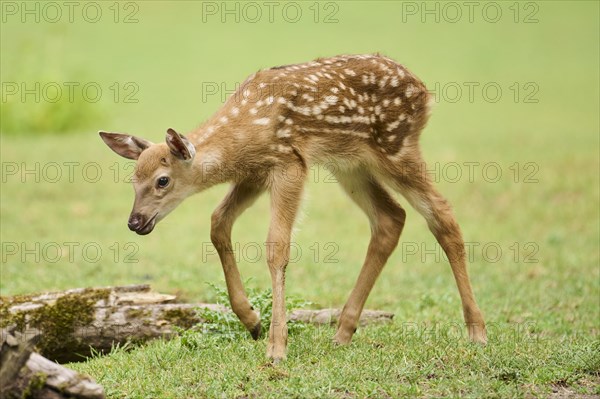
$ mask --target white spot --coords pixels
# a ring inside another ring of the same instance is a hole
[[[342,113],[346,112],[345,111],[345,107],[343,106],[339,106],[339,111]]]
[[[385,107],[389,106],[390,102],[390,100],[388,99],[384,99],[383,102],[383,106]]]
[[[304,98],[307,102],[311,102],[314,101],[314,97],[313,97],[306,93],[305,92],[302,96],[302,98]]]
[[[312,113],[313,115],[317,115],[321,113],[322,111],[322,109],[318,106],[313,106],[312,109]]]
[[[258,111],[257,110],[256,108],[252,108],[249,110],[250,114],[255,115],[256,115]]]
[[[332,87],[330,90],[332,91],[330,92],[337,93],[339,92],[339,89],[336,87]]]
[[[279,144],[277,148],[280,152],[286,153],[290,153],[292,152],[292,148],[290,147]]]
[[[345,70],[344,68],[344,73],[345,73],[350,76],[356,76],[356,74],[353,70],[346,68]]]
[[[369,77],[366,75],[362,75],[362,83],[366,85],[367,84],[369,83]]]
[[[245,99],[244,98],[241,102],[241,106],[245,106],[246,105],[248,101]]]
[[[364,116],[354,115],[353,117],[352,115],[352,120],[355,122],[367,124],[370,124],[370,118],[366,116]]]
[[[387,75],[383,77],[379,82],[379,86],[380,88],[384,88],[386,84],[389,77]]]
[[[276,132],[276,136],[279,138],[285,138],[290,137],[291,129],[289,128],[284,128],[282,129],[278,129]]]
[[[337,134],[341,134],[359,137],[367,139],[371,137],[369,133],[346,129],[330,128],[319,128],[303,127],[298,129],[305,132],[328,133]]]
[[[290,125],[294,124],[293,123],[293,120],[289,118],[288,117],[285,121],[285,124]]]
[[[344,105],[345,105],[350,109],[352,109],[356,107],[357,106],[357,102],[356,101],[352,99],[353,100],[349,100],[345,98],[343,100]]]
[[[268,118],[260,118],[253,121],[253,124],[262,125],[268,125],[270,121],[270,119]]]
[[[287,105],[287,107],[296,112],[300,113],[304,115],[309,116],[311,115],[311,112],[310,107],[297,107],[292,103],[288,101],[286,105]]]
[[[335,105],[338,101],[338,97],[336,96],[330,95],[325,97],[325,102],[331,105]]]
[[[280,122],[282,122],[286,119],[285,116],[281,115],[277,115],[279,116],[277,117]]]
[[[214,133],[217,129],[215,126],[210,125],[206,127],[204,132],[202,132],[201,136],[196,140],[196,144],[200,143],[204,141]],[[198,131],[194,133],[197,135],[199,134],[199,131]]]
[[[277,103],[278,102],[280,104],[284,104],[288,101],[283,97],[278,97]]]
[[[238,116],[239,114],[239,108],[235,107],[233,107],[230,112],[233,116]]]
[[[381,107],[380,105],[376,105],[374,108],[374,111],[376,115],[380,115],[381,113]]]
[[[415,87],[411,84],[409,84],[405,92],[406,97],[409,98],[413,95],[415,91]]]
[[[380,68],[382,70],[387,72],[390,71],[390,68],[386,65],[383,63],[378,63],[378,65]]]
[[[224,116],[223,116],[219,118],[219,121],[224,124],[228,122],[228,118]]]
[[[399,83],[399,80],[397,76],[393,76],[391,80],[391,82],[390,82],[393,87],[398,87]]]
[[[364,108],[361,106],[358,107],[358,111],[360,114],[364,114]]]
[[[397,136],[395,134],[393,135],[388,136],[387,141],[389,142],[393,142]]]
[[[274,102],[274,97],[272,96],[268,96],[266,100],[266,103],[270,105],[271,104]]]
[[[369,81],[371,84],[375,84],[376,83],[376,79],[374,73],[370,73],[369,80]]]
[[[390,132],[392,131],[399,126],[400,122],[401,121],[397,120],[396,121],[389,123],[386,128],[387,131]]]
[[[398,97],[396,97],[393,102],[394,102],[394,105],[399,106],[401,103],[401,99]]]
[[[262,82],[259,84],[259,88],[263,88],[267,86],[266,85],[264,82]]]

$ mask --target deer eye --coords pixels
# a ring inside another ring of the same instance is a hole
[[[165,188],[169,183],[169,178],[165,176],[163,176],[157,179],[157,187],[161,188]]]

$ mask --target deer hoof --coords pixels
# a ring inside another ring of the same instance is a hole
[[[337,345],[341,346],[350,344],[352,339],[352,335],[348,334],[338,331],[335,335],[332,340],[335,345]]]
[[[487,336],[485,327],[482,325],[478,326],[471,326],[469,329],[469,337],[471,342],[477,343],[485,346],[487,343]]]
[[[285,361],[285,357],[273,357],[272,359],[272,363],[275,367],[276,366],[284,362]]]

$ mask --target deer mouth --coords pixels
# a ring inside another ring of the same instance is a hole
[[[146,235],[153,231],[154,227],[155,227],[156,223],[157,214],[156,214],[151,218],[142,226],[139,229],[135,230],[136,234],[141,235]]]

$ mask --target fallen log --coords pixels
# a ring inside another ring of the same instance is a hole
[[[128,342],[139,343],[158,338],[170,338],[177,333],[177,328],[187,329],[203,321],[200,316],[198,310],[204,308],[227,312],[231,310],[217,304],[190,304],[174,303],[176,296],[153,292],[149,285],[136,285],[132,286],[76,289],[60,292],[0,298],[0,329],[8,328],[18,331],[26,336],[31,331],[39,332],[41,336],[36,346],[39,353],[51,360],[60,362],[79,361],[90,355],[92,351],[103,353],[109,352],[114,345]],[[324,309],[322,310],[294,310],[288,317],[293,320],[316,324],[334,324],[340,315],[340,309]],[[394,314],[387,312],[364,310],[360,320],[361,325],[388,322],[392,320]]]
[[[32,399],[61,399],[65,398],[92,399],[105,399],[103,388],[90,378],[51,361],[32,351],[33,344],[39,338],[39,334],[26,339],[17,332],[13,334],[2,330],[2,340],[0,346],[0,399],[22,398],[26,397]]]

